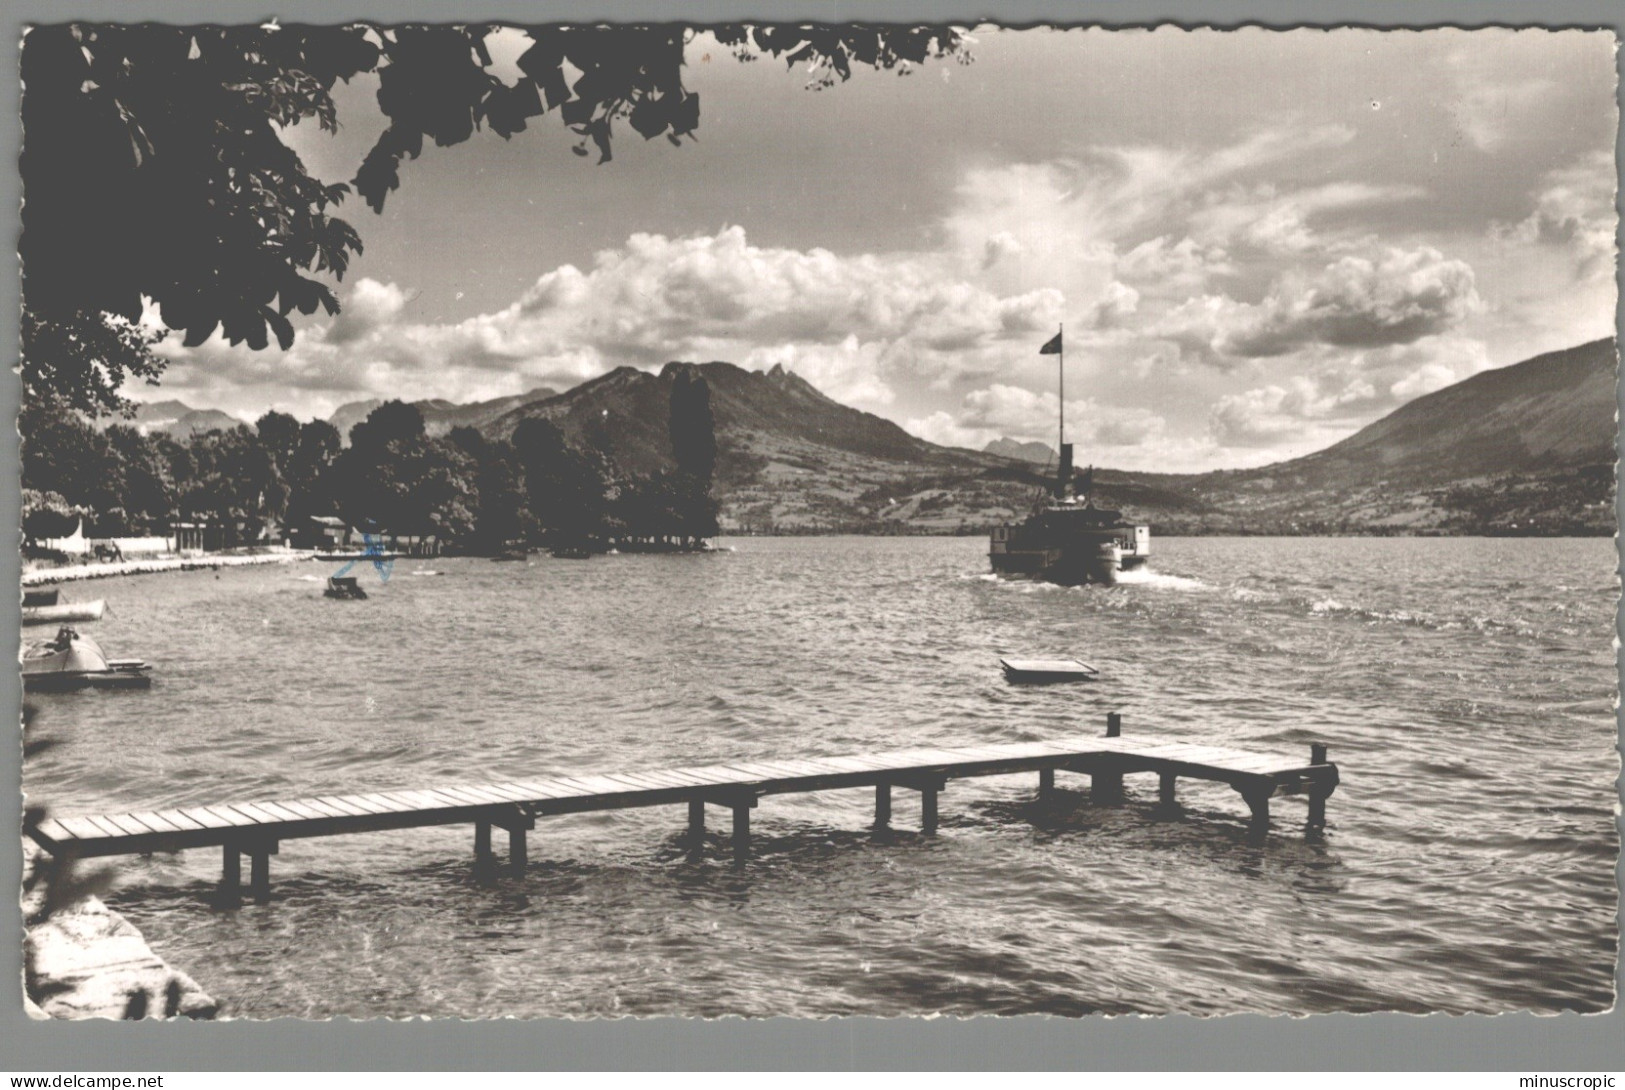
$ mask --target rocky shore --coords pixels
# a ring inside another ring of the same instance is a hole
[[[139,930],[92,895],[27,928],[25,942],[25,1008],[30,1017],[44,1019],[159,1017],[215,1018],[219,1005],[188,975],[171,967],[148,946]],[[24,920],[38,916],[45,895],[41,884],[30,883],[30,877],[45,858],[36,845],[24,841]]]
[[[22,573],[21,582],[24,587],[126,575],[206,569],[289,562],[311,559],[315,553],[301,550],[280,550],[272,552],[248,554],[209,554],[187,557],[168,557],[82,564],[30,570]]]

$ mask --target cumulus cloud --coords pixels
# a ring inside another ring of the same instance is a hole
[[[1414,250],[1386,249],[1376,256],[1346,255],[1310,275],[1290,273],[1277,281],[1261,304],[1243,304],[1227,297],[1209,295],[1186,302],[1168,315],[1159,332],[1176,342],[1206,351],[1218,359],[1276,357],[1310,345],[1367,348],[1404,344],[1452,330],[1481,308],[1471,267],[1459,259],[1448,259],[1429,246]]]
[[[394,321],[400,316],[408,301],[408,293],[393,283],[385,284],[371,278],[364,277],[357,281],[345,300],[340,313],[326,330],[325,339],[330,344],[341,344],[353,342]]]
[[[908,430],[933,442],[979,449],[996,438],[1007,437],[1025,441],[1057,442],[1059,397],[1051,392],[1038,393],[1025,388],[997,383],[965,394],[957,412],[940,411],[907,423]],[[1104,406],[1089,398],[1066,401],[1068,440],[1091,447],[1136,447],[1161,439],[1166,425],[1164,418],[1148,409]]]
[[[1343,212],[1367,206],[1415,200],[1427,195],[1425,190],[1413,185],[1380,185],[1364,182],[1335,182],[1298,189],[1281,190],[1274,182],[1248,186],[1237,185],[1210,198],[1210,203],[1191,215],[1192,234],[1208,246],[1272,257],[1284,257],[1330,251],[1349,245],[1353,240],[1336,236],[1328,238],[1310,222],[1331,212]]]
[[[1310,422],[1324,418],[1342,407],[1372,400],[1376,392],[1370,382],[1357,378],[1338,389],[1328,390],[1322,382],[1306,376],[1294,376],[1283,385],[1273,384],[1222,397],[1212,407],[1209,420],[1210,433],[1223,446],[1268,446],[1304,435]]]
[[[1231,274],[1236,270],[1221,246],[1200,243],[1188,235],[1176,242],[1166,235],[1159,235],[1128,250],[1116,262],[1116,274],[1121,280],[1136,286],[1142,294],[1155,294],[1162,297],[1187,298],[1194,292],[1203,290],[1214,278]]]
[[[1393,346],[1349,355],[1327,354],[1307,372],[1283,374],[1268,384],[1218,398],[1209,410],[1208,431],[1220,445],[1239,448],[1272,446],[1295,440],[1334,441],[1401,403],[1452,384],[1491,366],[1484,344],[1468,337],[1430,337],[1411,345]]]
[[[728,360],[748,365],[783,363],[838,396],[874,408],[891,402],[893,380],[943,387],[966,376],[984,377],[1007,365],[1015,346],[1048,334],[1064,316],[1064,296],[1052,287],[1000,294],[957,274],[952,263],[932,254],[837,255],[827,250],[757,247],[738,226],[714,234],[675,238],[641,233],[597,254],[588,269],[564,265],[544,273],[507,307],[453,323],[410,322],[411,291],[364,277],[348,293],[335,321],[306,325],[292,351],[277,357],[213,342],[192,350],[171,342],[163,351],[178,364],[199,363],[253,385],[271,374],[310,391],[467,398],[475,388],[497,396],[542,384],[569,386],[623,363],[650,368],[674,359]],[[1092,320],[1104,325],[1133,310],[1136,296],[1127,286],[1111,284],[1095,302]]]
[[[1576,163],[1547,173],[1534,197],[1534,208],[1526,218],[1513,224],[1495,223],[1491,233],[1502,242],[1567,247],[1573,252],[1578,274],[1584,279],[1613,279],[1615,269],[1616,191],[1615,163],[1612,154],[1599,150]]]

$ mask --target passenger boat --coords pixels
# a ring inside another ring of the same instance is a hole
[[[1064,361],[1060,376],[1061,410],[1058,475],[1048,495],[1040,499],[1031,514],[1021,522],[1004,524],[993,528],[988,552],[994,573],[1032,577],[1063,585],[1114,584],[1120,572],[1143,566],[1151,556],[1149,527],[1128,522],[1118,510],[1093,505],[1093,466],[1083,473],[1081,489],[1074,490],[1073,446],[1064,441]],[[1061,353],[1060,333],[1041,350],[1041,354]]]
[[[139,659],[108,659],[95,641],[77,633],[71,626],[63,626],[52,640],[35,643],[23,649],[21,656],[21,673],[25,692],[61,692],[89,688],[145,688],[151,685],[150,667]]]
[[[582,545],[561,545],[551,548],[551,555],[556,558],[569,559],[590,559],[593,554],[591,549]]]

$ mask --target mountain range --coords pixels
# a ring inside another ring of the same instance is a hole
[[[1165,474],[1097,469],[1094,499],[1164,533],[1613,533],[1617,346],[1607,338],[1480,374],[1412,401],[1321,452],[1264,467],[1197,474]],[[548,418],[578,447],[602,449],[622,471],[644,474],[672,467],[668,420],[673,379],[685,370],[704,376],[709,387],[718,445],[716,486],[724,529],[733,532],[973,533],[1025,514],[1042,491],[1056,454],[1047,444],[998,439],[982,451],[942,447],[914,437],[891,421],[838,403],[783,367],[750,372],[729,363],[673,363],[654,374],[624,366],[560,394],[549,389],[468,404],[416,401],[433,436],[467,424],[494,438],[508,438],[527,417]],[[236,425],[235,418],[171,401],[141,407],[136,424],[169,430]],[[343,436],[381,401],[342,405],[330,419]]]
[[[514,409],[535,401],[556,396],[557,390],[542,387],[522,394],[463,404],[441,399],[428,399],[411,402],[423,414],[426,432],[432,436],[440,436],[459,426],[470,426],[485,431],[491,422]],[[350,430],[383,403],[383,399],[369,399],[346,403],[338,407],[327,420],[338,430],[342,444],[348,445]]]
[[[194,434],[216,429],[226,430],[238,426],[242,421],[221,411],[212,409],[194,409],[179,400],[172,399],[159,402],[139,404],[132,418],[111,421],[135,427],[142,435],[161,431],[183,441]]]

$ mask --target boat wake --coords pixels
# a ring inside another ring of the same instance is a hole
[[[1159,572],[1144,567],[1121,572],[1117,576],[1117,585],[1147,586],[1158,589],[1171,590],[1188,593],[1213,589],[1211,585],[1199,579]]]

